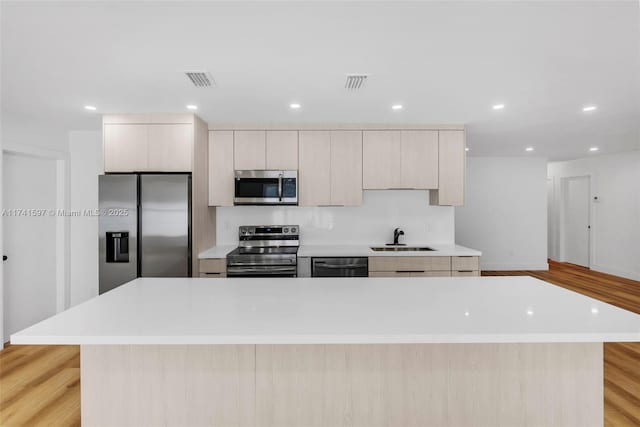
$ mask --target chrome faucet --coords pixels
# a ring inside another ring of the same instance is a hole
[[[399,237],[404,235],[405,234],[404,231],[399,228],[396,228],[394,231],[394,239],[393,244],[394,246],[401,245],[399,242]]]

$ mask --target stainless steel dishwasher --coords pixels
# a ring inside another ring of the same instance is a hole
[[[312,258],[312,277],[368,277],[368,257],[338,257],[324,258]]]

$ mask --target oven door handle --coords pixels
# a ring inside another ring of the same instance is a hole
[[[283,173],[280,173],[278,176],[278,195],[279,201],[282,201],[283,193]]]

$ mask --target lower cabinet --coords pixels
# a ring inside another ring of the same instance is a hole
[[[456,277],[467,277],[480,276],[480,271],[464,270],[459,270],[457,271],[453,271],[451,272],[451,276]]]
[[[369,271],[369,277],[449,277],[452,275],[451,271],[378,271]]]
[[[369,277],[446,277],[451,275],[451,257],[439,257],[417,256],[404,257],[389,256],[369,257]]]
[[[199,270],[201,278],[222,278],[226,277],[226,261],[225,257],[220,259],[201,259],[199,263]]]
[[[456,256],[452,258],[452,276],[460,277],[467,276],[480,276],[479,257],[475,256]]]
[[[369,277],[445,277],[480,276],[479,265],[479,257],[475,256],[456,256],[452,257],[432,256],[379,256],[377,257],[369,257]]]

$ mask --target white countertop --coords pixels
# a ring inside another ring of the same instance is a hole
[[[380,256],[481,256],[482,252],[458,245],[424,244],[412,244],[408,246],[427,246],[437,250],[433,251],[420,251],[376,252],[371,249],[371,246],[385,246],[385,244],[359,245],[301,245],[298,252],[298,257],[357,257]],[[219,246],[215,246],[199,254],[199,259],[225,258],[227,254],[237,247],[233,245],[223,245]]]
[[[237,245],[222,245],[218,246],[214,246],[204,251],[199,253],[199,259],[213,259],[226,258],[226,255],[237,247]]]
[[[138,279],[10,336],[13,344],[284,344],[329,343],[495,343],[640,341],[640,315],[635,314],[530,277],[470,277],[466,278],[366,278],[216,279],[152,278]]]
[[[481,252],[476,250],[457,245],[419,244],[411,244],[407,246],[426,246],[436,250],[432,251],[405,251],[389,252],[383,251],[377,252],[372,250],[370,246],[385,246],[385,244],[377,244],[372,245],[301,245],[298,253],[298,257],[358,257],[381,256],[481,256]]]

